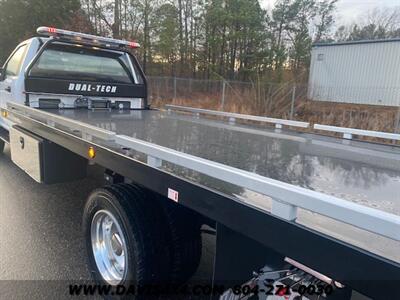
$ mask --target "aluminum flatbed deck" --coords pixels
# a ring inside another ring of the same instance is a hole
[[[65,117],[115,132],[116,134],[131,137],[250,172],[266,177],[326,194],[388,212],[400,216],[400,194],[395,192],[400,190],[400,147],[390,146],[354,141],[345,141],[341,139],[286,130],[276,130],[270,127],[262,127],[255,125],[230,124],[222,120],[212,120],[206,117],[196,115],[192,116],[178,112],[151,111],[112,112],[106,111],[63,110],[51,112]],[[384,242],[382,238],[318,216],[303,213],[298,220],[312,227],[317,227],[335,236],[400,262],[399,243],[388,240]],[[254,193],[247,189],[234,186],[201,174],[192,175],[190,170],[170,166],[170,170],[203,185],[242,199],[247,202],[261,208],[271,209],[271,201],[264,196]],[[371,238],[376,242],[371,244]]]
[[[58,110],[39,111],[9,103],[9,112],[13,121],[29,130],[82,155],[88,145],[98,145],[98,163],[105,166],[114,165],[114,170],[128,173],[122,175],[134,177],[140,183],[159,191],[163,191],[170,187],[179,192],[180,202],[240,231],[278,251],[282,251],[329,275],[341,277],[345,280],[372,279],[356,268],[361,266],[384,272],[390,280],[399,275],[400,217],[400,147],[348,140],[257,125],[247,125],[229,122],[225,119],[204,117],[198,113],[191,114],[174,111],[114,111]],[[269,229],[260,218],[264,215],[277,217],[278,226]],[[339,270],[341,264],[353,264],[351,278],[342,277]],[[169,179],[168,183],[154,183],[147,173],[154,174],[154,170]],[[334,256],[343,262],[322,261],[314,256],[323,253]],[[265,239],[262,235],[271,236],[274,232],[285,235],[289,242],[273,238]],[[300,245],[302,240],[309,234],[311,246]],[[191,187],[187,189],[181,184],[181,180],[190,183]],[[360,252],[361,258],[355,259],[351,251]],[[222,205],[222,198],[233,200],[229,203]],[[304,237],[299,230],[311,229]],[[295,225],[293,233],[289,227],[282,228],[288,224]],[[315,260],[306,257],[306,249]],[[102,159],[102,154],[107,152],[110,157]],[[386,262],[380,268],[378,263],[382,260]],[[325,244],[321,239],[326,237],[329,242]],[[349,257],[354,261],[350,263],[346,261]],[[256,214],[250,223],[252,213]]]
[[[393,191],[400,188],[400,147],[380,145],[354,141],[344,142],[340,139],[291,131],[277,132],[273,129],[266,127],[249,126],[237,124],[233,125],[220,120],[216,121],[205,118],[197,118],[176,112],[172,113],[161,111],[141,111],[119,112],[75,110],[50,111],[50,112],[114,132],[118,135],[124,135],[237,168],[256,173],[263,176],[325,193],[400,214],[400,198],[394,199]],[[234,191],[225,191],[235,195]]]

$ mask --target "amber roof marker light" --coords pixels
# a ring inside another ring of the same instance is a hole
[[[8,111],[4,110],[2,110],[1,113],[2,117],[7,118],[8,116]]]

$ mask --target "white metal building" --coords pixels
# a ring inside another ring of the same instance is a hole
[[[392,39],[388,40],[364,41],[327,44],[317,44],[313,46],[312,53],[308,92],[309,99],[320,101],[325,101],[377,105],[396,106],[400,106],[400,39]]]

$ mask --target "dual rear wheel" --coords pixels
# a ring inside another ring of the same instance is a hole
[[[95,190],[89,197],[84,210],[83,225],[90,267],[95,280],[102,283],[113,285],[179,284],[184,283],[194,274],[200,262],[202,245],[199,216],[195,213],[154,193],[132,184],[118,184]]]

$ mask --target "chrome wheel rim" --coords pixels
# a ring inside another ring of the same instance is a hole
[[[128,267],[127,256],[126,240],[120,225],[112,213],[106,210],[100,210],[94,215],[91,226],[91,238],[93,255],[98,269],[103,279],[108,283],[112,285],[118,285],[125,279],[127,267]]]

